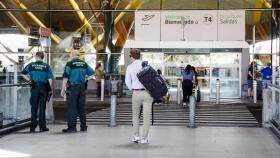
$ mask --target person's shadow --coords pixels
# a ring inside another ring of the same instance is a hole
[[[126,143],[128,144],[118,145],[117,145],[113,147],[120,148],[124,148],[133,150],[137,150],[142,149],[142,150],[155,149],[165,148],[165,146],[159,145],[147,144],[131,143]]]

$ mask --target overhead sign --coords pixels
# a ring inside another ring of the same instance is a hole
[[[245,40],[245,10],[238,11],[232,10],[221,11],[215,10],[193,10],[181,11],[175,10],[173,11],[137,11],[135,14],[135,40],[138,41],[210,41],[241,40]]]
[[[142,41],[160,41],[160,11],[152,11],[154,12],[146,11],[140,11],[135,13],[135,40]]]
[[[221,10],[217,12],[219,17],[218,22],[218,40],[224,41],[231,40],[231,41],[238,40],[245,40],[245,11],[243,10]]]
[[[51,29],[50,28],[46,28],[40,27],[39,30],[40,35],[46,37],[52,36],[51,35]]]
[[[207,11],[163,11],[161,14],[161,40],[164,41],[197,41],[204,40],[202,41],[213,40],[217,40],[217,11],[209,10]]]

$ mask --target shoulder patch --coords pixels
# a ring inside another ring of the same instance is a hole
[[[76,60],[71,62],[71,67],[70,65],[71,69],[80,68],[85,68],[86,70],[87,66],[87,63],[81,60]]]
[[[30,64],[29,69],[30,73],[32,71],[43,71],[47,72],[48,70],[48,65],[44,63],[40,63],[34,62]]]

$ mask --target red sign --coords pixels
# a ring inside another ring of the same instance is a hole
[[[46,28],[40,27],[39,30],[39,34],[42,36],[47,37],[51,36],[51,29],[50,28]]]

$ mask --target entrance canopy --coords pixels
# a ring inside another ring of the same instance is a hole
[[[243,41],[127,41],[125,45],[125,48],[249,48],[249,44],[247,42]]]

